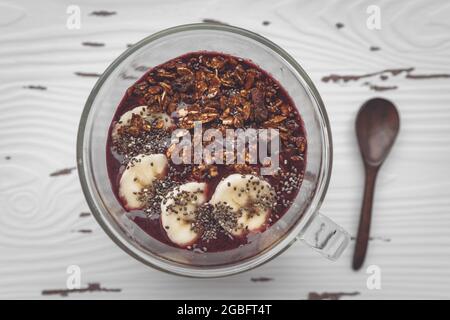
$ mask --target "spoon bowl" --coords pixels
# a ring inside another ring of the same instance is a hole
[[[360,109],[356,121],[356,129],[360,150],[365,164],[372,166],[381,166],[388,154],[395,140],[399,130],[399,115],[397,110],[393,103],[385,99],[380,98],[377,98],[366,101]]]

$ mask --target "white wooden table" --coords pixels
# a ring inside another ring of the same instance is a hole
[[[62,298],[60,290],[66,289],[66,270],[69,265],[80,265],[83,292],[69,293],[65,299],[92,298],[128,299],[133,298],[192,298],[305,299],[326,293],[341,299],[450,298],[450,19],[450,4],[446,1],[323,1],[147,1],[61,1],[1,0],[0,5],[0,298]],[[377,188],[371,241],[365,266],[380,266],[382,289],[370,291],[366,285],[367,275],[364,269],[359,272],[351,271],[352,245],[337,263],[329,262],[299,243],[273,261],[250,272],[224,279],[202,280],[180,278],[153,270],[132,259],[110,240],[91,216],[81,191],[75,167],[75,149],[77,126],[84,103],[99,74],[129,45],[154,32],[176,25],[201,21],[212,19],[258,32],[282,46],[300,62],[315,82],[325,102],[331,121],[334,140],[334,169],[331,184],[322,211],[355,235],[358,222],[363,182],[363,170],[354,133],[354,119],[359,106],[368,98],[382,96],[392,100],[399,107],[401,118],[401,131],[395,146],[380,173]],[[71,3],[81,8],[81,29],[69,30],[66,26],[67,8]],[[381,30],[370,30],[366,25],[368,5],[378,5],[381,9]],[[346,81],[322,81],[329,74],[360,76],[373,73],[366,77]],[[382,70],[409,69],[397,73]]]

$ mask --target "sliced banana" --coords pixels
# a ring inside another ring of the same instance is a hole
[[[218,184],[212,197],[210,203],[214,205],[220,203],[227,205],[238,215],[237,223],[237,227],[227,231],[236,236],[242,235],[248,232],[260,231],[264,229],[271,212],[271,208],[274,204],[274,191],[268,182],[254,175],[232,174]]]
[[[198,207],[206,202],[206,183],[190,182],[177,187],[169,193],[161,205],[161,223],[168,236],[171,241],[181,247],[185,247],[191,245],[197,240],[200,235],[197,231],[193,230],[192,225],[196,217],[196,211]]]
[[[161,119],[163,124],[163,129],[168,129],[174,126],[174,122],[170,116],[164,113],[150,113],[147,106],[138,106],[126,112],[120,117],[118,122],[114,126],[112,132],[112,138],[115,139],[118,137],[118,130],[123,126],[131,125],[130,124],[133,114],[139,115],[145,119],[150,122]]]
[[[141,154],[131,159],[121,176],[119,186],[119,196],[124,202],[125,207],[128,209],[137,209],[142,208],[144,204],[139,198],[139,193],[145,188],[151,188],[154,180],[164,178],[167,172],[168,162],[166,156],[162,154],[155,154],[147,155]]]

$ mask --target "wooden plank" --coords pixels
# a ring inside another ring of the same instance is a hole
[[[450,199],[448,178],[450,174],[450,45],[450,4],[445,1],[380,1],[382,30],[368,30],[366,9],[373,1],[356,1],[346,5],[338,1],[272,1],[146,1],[140,0],[99,2],[77,1],[82,13],[81,30],[67,30],[66,23],[68,1],[33,1],[18,0],[11,4],[0,0],[0,177],[0,298],[63,298],[59,291],[65,289],[67,265],[75,264],[81,266],[83,291],[68,293],[66,298],[161,298],[286,298],[290,299],[327,298],[357,299],[366,298],[450,298]],[[262,34],[285,48],[304,66],[316,84],[325,102],[332,123],[335,162],[332,180],[322,211],[354,234],[358,223],[363,173],[354,135],[354,117],[360,105],[368,98],[381,95],[395,101],[401,113],[401,134],[379,177],[371,241],[366,265],[375,264],[382,269],[382,290],[369,290],[366,286],[367,274],[363,271],[356,273],[350,270],[352,247],[335,263],[328,262],[298,243],[276,259],[255,270],[229,278],[202,281],[171,276],[148,268],[129,257],[110,241],[88,212],[74,168],[77,124],[85,101],[98,76],[127,46],[156,31],[179,24],[201,22],[205,18],[243,27]],[[328,75],[359,76],[374,73],[374,75],[348,81],[322,81]],[[382,69],[410,69],[395,75]]]

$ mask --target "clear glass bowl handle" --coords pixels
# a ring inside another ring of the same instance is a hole
[[[342,228],[330,219],[320,213],[316,213],[310,220],[299,237],[299,239],[318,252],[329,259],[334,260],[338,259],[350,242],[350,235]]]

